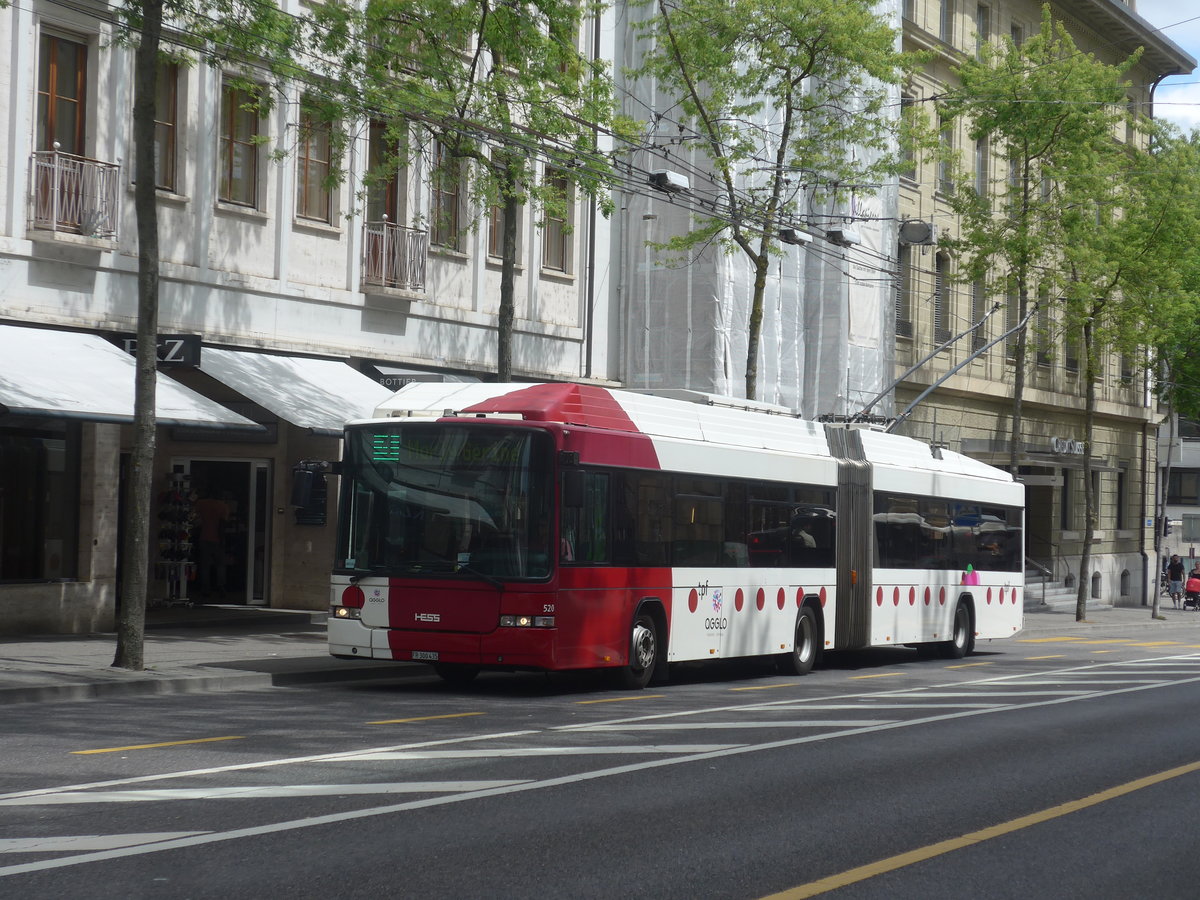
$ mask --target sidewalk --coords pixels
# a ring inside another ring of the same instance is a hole
[[[0,704],[74,700],[120,696],[251,689],[307,683],[393,678],[429,672],[425,666],[377,661],[336,659],[327,654],[325,613],[232,606],[201,606],[148,609],[144,648],[145,671],[135,672],[112,667],[117,639],[113,633],[0,638]]]
[[[120,696],[251,689],[312,683],[394,678],[427,674],[430,670],[422,664],[333,659],[326,651],[324,613],[226,606],[149,610],[144,651],[145,671],[133,672],[111,667],[116,642],[113,634],[69,635],[0,639],[0,704],[88,699]],[[1067,636],[1099,631],[1156,629],[1165,635],[1182,626],[1200,626],[1200,613],[1169,608],[1160,610],[1164,620],[1152,620],[1149,607],[1119,608],[1100,606],[1089,609],[1087,622],[1075,622],[1074,606],[1027,607],[1023,636]]]

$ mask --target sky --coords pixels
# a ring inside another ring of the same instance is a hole
[[[1175,123],[1186,131],[1200,126],[1200,6],[1184,0],[1136,0],[1135,8],[1137,13],[1198,61],[1197,70],[1190,75],[1172,76],[1164,80],[1155,93],[1155,116]]]

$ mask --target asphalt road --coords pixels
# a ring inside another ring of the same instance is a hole
[[[434,679],[6,708],[0,794],[0,897],[174,898],[349,897],[496,898],[738,898],[822,896],[841,898],[1193,898],[1200,875],[1193,833],[1200,792],[1200,625],[1175,631],[1173,643],[1120,634],[1056,641],[997,643],[960,662],[923,661],[902,649],[840,656],[803,679],[780,677],[759,666],[729,664],[684,670],[670,686],[623,694],[595,676],[486,675],[468,689],[451,689]]]

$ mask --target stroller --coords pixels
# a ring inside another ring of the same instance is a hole
[[[1183,602],[1183,609],[1190,609],[1200,611],[1200,574],[1196,573],[1190,573],[1185,583],[1185,594]]]

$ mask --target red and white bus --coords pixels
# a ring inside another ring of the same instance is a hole
[[[1009,638],[1023,626],[1023,488],[1009,474],[956,453],[876,430],[819,424],[796,417],[685,399],[575,384],[411,384],[377,409],[378,418],[346,425],[328,641],[334,657],[427,661],[448,681],[466,681],[482,670],[614,668],[628,688],[666,677],[669,662],[774,655],[786,672],[805,674],[823,650],[905,645],[957,659],[971,651],[977,639]]]

